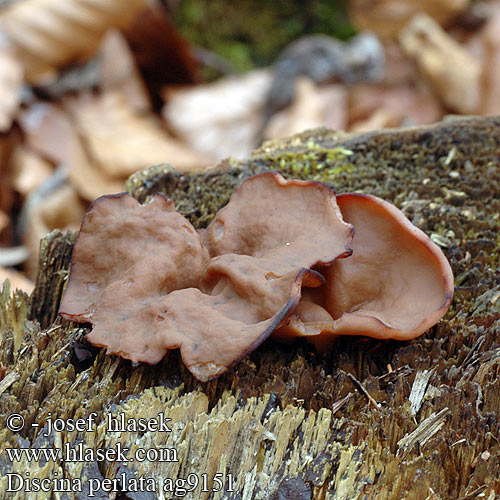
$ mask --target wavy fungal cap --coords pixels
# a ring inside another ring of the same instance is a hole
[[[94,345],[106,347],[109,354],[117,354],[134,362],[158,363],[169,349],[179,348],[184,362],[193,375],[203,381],[219,376],[254,349],[277,328],[285,324],[299,303],[303,287],[318,287],[324,284],[324,277],[314,269],[319,264],[330,265],[337,259],[351,255],[352,226],[342,220],[333,190],[324,184],[312,181],[286,181],[277,173],[264,173],[248,179],[236,189],[228,205],[220,211],[207,229],[199,234],[185,218],[174,210],[172,202],[157,194],[148,205],[141,205],[128,194],[103,197],[94,202],[85,217],[74,249],[70,279],[59,312],[64,318],[79,322],[90,322],[94,326],[87,339]]]
[[[405,340],[420,335],[439,320],[448,309],[453,295],[453,278],[450,266],[438,247],[394,206],[373,196],[357,194],[336,195],[330,186],[316,181],[286,180],[278,173],[263,173],[248,179],[236,188],[227,206],[220,210],[206,230],[196,231],[186,218],[175,211],[173,202],[158,194],[145,206],[126,193],[98,198],[90,207],[84,219],[74,248],[70,278],[59,312],[64,318],[78,322],[89,322],[94,326],[87,338],[91,343],[134,362],[158,363],[170,349],[179,348],[184,362],[193,375],[203,382],[219,376],[253,350],[272,333],[278,339],[289,340],[299,336],[305,337],[321,349],[328,347],[337,335],[346,334]]]
[[[428,236],[410,222],[401,211],[389,203],[374,196],[354,193],[337,195],[337,201],[344,219],[355,227],[355,233],[352,244],[353,254],[348,259],[338,260],[324,270],[325,285],[313,293],[303,296],[294,316],[286,327],[276,333],[276,337],[284,339],[297,336],[306,336],[320,348],[328,346],[333,338],[338,334],[361,335],[384,339],[408,340],[419,336],[441,319],[449,308],[453,295],[453,276],[450,265],[438,246],[434,244]]]

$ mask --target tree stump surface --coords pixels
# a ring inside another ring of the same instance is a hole
[[[126,189],[143,203],[157,190],[173,198],[179,210],[199,228],[206,225],[242,179],[264,170],[279,170],[285,177],[314,178],[331,183],[338,193],[358,190],[390,200],[442,247],[455,274],[455,298],[446,317],[424,335],[408,342],[342,337],[329,354],[318,354],[305,341],[286,346],[269,340],[222,377],[200,384],[185,368],[174,350],[157,366],[134,365],[85,343],[87,327],[58,319],[57,310],[69,270],[74,234],[51,233],[41,242],[40,271],[32,297],[4,288],[0,298],[0,499],[166,498],[251,500],[416,499],[498,499],[500,481],[500,118],[451,118],[433,126],[374,132],[354,135],[317,130],[265,144],[246,160],[226,160],[211,172],[187,176],[163,164],[131,176]],[[118,433],[109,428],[109,418],[152,419],[161,414],[170,419],[168,431],[133,429]],[[65,449],[65,445],[89,454],[77,462],[60,455],[54,459],[9,456],[8,449]],[[47,420],[88,418],[93,411],[96,419],[92,430],[51,429]],[[24,417],[24,429],[15,432],[7,428],[7,418],[15,413]],[[36,479],[50,481],[50,492],[33,490]],[[126,462],[116,450],[127,448]],[[111,450],[106,457],[98,456],[96,450]],[[98,490],[89,496],[91,484]],[[198,488],[187,492],[197,480]]]

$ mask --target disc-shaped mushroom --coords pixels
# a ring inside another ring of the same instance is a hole
[[[58,312],[65,318],[77,322],[88,322],[94,324],[94,329],[87,337],[92,344],[107,347],[108,353],[119,354],[134,361],[157,363],[164,356],[163,339],[157,330],[151,327],[153,319],[147,311],[149,304],[157,298],[175,290],[196,286],[200,280],[208,255],[197,232],[185,218],[175,211],[173,202],[160,195],[155,195],[150,203],[143,206],[127,193],[116,195],[104,196],[96,200],[85,215],[72,255],[72,264],[68,285]]]
[[[339,334],[364,335],[376,338],[406,340],[419,336],[442,318],[448,309],[453,295],[453,275],[449,264],[442,252],[425,233],[413,225],[398,208],[387,202],[371,195],[353,193],[337,195],[337,200],[344,219],[355,227],[355,233],[352,244],[353,254],[348,259],[338,260],[323,271],[325,285],[303,296],[302,300],[287,326],[276,333],[276,338],[288,338],[296,336],[304,336],[321,348],[330,344],[332,339]]]
[[[279,174],[267,173],[248,179],[235,190],[228,205],[219,212],[201,239],[187,220],[173,210],[173,204],[158,195],[147,205],[142,206],[128,194],[97,199],[86,215],[74,249],[70,279],[60,310],[61,316],[75,321],[92,323],[93,329],[88,336],[90,342],[133,361],[159,362],[169,348],[180,348],[184,363],[197,378],[204,381],[218,376],[254,349],[274,330],[286,322],[300,300],[302,287],[318,287],[324,283],[324,277],[312,268],[320,264],[329,264],[351,253],[352,226],[342,220],[332,189],[325,184],[311,181],[285,181]]]

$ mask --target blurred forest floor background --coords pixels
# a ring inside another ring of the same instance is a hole
[[[256,0],[0,0],[0,284],[8,277],[13,288],[32,289],[38,261],[39,240],[53,229],[77,229],[90,202],[101,195],[123,191],[126,177],[143,167],[168,162],[180,171],[201,171],[229,156],[244,157],[264,140],[285,136],[316,126],[358,132],[387,127],[433,123],[447,114],[500,114],[500,1],[456,0],[315,0],[271,2]]]

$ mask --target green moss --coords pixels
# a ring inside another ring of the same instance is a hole
[[[168,164],[158,165],[129,177],[125,189],[143,203],[148,201],[153,193],[160,192],[175,201],[177,210],[188,218],[196,228],[205,227],[212,220],[216,212],[228,202],[234,188],[246,178],[264,171],[278,171],[286,178],[312,179],[329,182],[341,175],[347,175],[355,172],[355,167],[347,160],[352,152],[342,147],[324,147],[310,138],[304,147],[291,150],[275,151],[267,146],[249,162],[229,159],[226,163],[224,175],[214,171],[206,174],[183,175],[177,172]]]
[[[268,65],[272,63],[278,54],[288,43],[305,34],[323,33],[342,38],[347,38],[355,33],[348,20],[345,1],[315,0],[308,0],[301,2],[294,0],[283,0],[279,2],[270,2],[263,0],[241,0],[237,2],[229,0],[182,0],[174,13],[174,20],[181,31],[189,40],[220,55],[232,63],[237,70],[245,71],[255,66]]]
[[[306,145],[305,149],[301,151],[291,152],[282,152],[276,155],[270,154],[265,160],[269,164],[269,169],[278,171],[285,177],[319,180],[325,182],[330,182],[337,176],[342,173],[351,173],[355,171],[355,167],[348,162],[348,158],[353,152],[342,147],[330,148],[325,148],[311,140]]]

